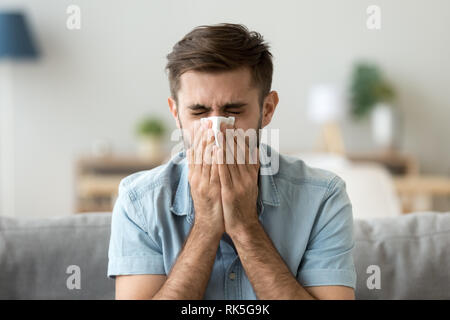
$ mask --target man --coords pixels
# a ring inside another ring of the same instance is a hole
[[[279,154],[267,144],[258,144],[259,148],[250,148],[250,138],[243,144],[237,143],[237,138],[228,139],[226,133],[238,129],[259,131],[270,123],[279,99],[276,91],[270,91],[273,71],[272,57],[261,35],[235,23],[197,27],[175,45],[168,57],[169,78],[171,93],[168,104],[178,128],[182,129],[186,149],[175,156],[167,163],[154,169],[134,174],[121,181],[118,198],[114,208],[109,253],[108,276],[116,278],[116,299],[354,299],[356,276],[352,258],[353,238],[353,224],[351,204],[345,190],[345,184],[338,176],[323,170],[310,168],[299,159]],[[214,146],[210,123],[201,125],[199,119],[212,116],[235,117],[235,126],[221,126],[219,147]],[[231,150],[245,151],[248,156],[242,164]],[[279,166],[273,166],[269,159],[277,159]],[[262,170],[263,160],[270,165]],[[258,162],[249,161],[256,154]],[[228,161],[228,155],[232,155],[235,161]]]

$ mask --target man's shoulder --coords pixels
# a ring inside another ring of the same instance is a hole
[[[151,169],[137,172],[126,177],[121,180],[119,186],[119,195],[124,195],[130,198],[131,201],[136,201],[140,199],[144,196],[151,193],[162,191],[167,192],[170,196],[170,191],[176,187],[182,172],[184,163],[183,152],[180,152],[174,156],[167,162]]]
[[[323,169],[310,166],[305,163],[301,158],[279,153],[279,169],[275,177],[278,181],[284,181],[291,184],[301,186],[310,186],[327,188],[331,188],[339,184],[344,184],[344,181],[336,174],[330,171]]]

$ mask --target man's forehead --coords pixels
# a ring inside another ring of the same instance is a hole
[[[243,72],[236,72],[210,73],[193,71],[189,71],[182,75],[180,79],[180,85],[179,98],[185,105],[196,104],[200,104],[208,106],[220,106],[235,101],[248,100],[252,95],[255,88],[251,86],[250,75]]]

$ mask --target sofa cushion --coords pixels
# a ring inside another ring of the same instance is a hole
[[[82,214],[55,218],[35,219],[24,219],[0,218],[0,299],[114,299],[114,282],[106,277],[106,273],[108,260],[107,253],[110,231],[110,212],[99,214]],[[78,272],[67,268],[72,265],[80,267],[80,289],[69,289],[66,284],[68,279],[71,284],[75,283],[69,277]]]
[[[358,278],[356,292],[357,299],[450,299],[450,213],[424,212],[404,215],[399,217],[381,218],[369,220],[355,220],[355,243],[354,258]],[[378,266],[380,273],[380,288],[373,288],[375,274]]]
[[[0,299],[114,299],[114,281],[106,277],[108,259],[107,255],[109,242],[111,217],[110,213],[91,213],[54,218],[25,220],[0,217]],[[394,217],[366,220],[356,219],[354,223],[354,233],[355,239],[354,258],[357,275],[356,299],[450,299],[450,213],[423,212]],[[67,268],[72,265],[79,266],[81,289],[71,289],[67,288],[67,280],[72,275],[67,273]],[[380,289],[367,287],[367,279],[371,284],[373,279],[370,266],[378,266],[380,271]]]

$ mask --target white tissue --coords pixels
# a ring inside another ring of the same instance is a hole
[[[208,120],[212,120],[212,129],[214,133],[216,145],[219,147],[218,138],[218,132],[220,132],[220,127],[222,122],[223,122],[227,124],[234,125],[235,121],[235,118],[233,117],[211,116],[213,117],[202,118],[200,119],[201,123],[207,122]]]

